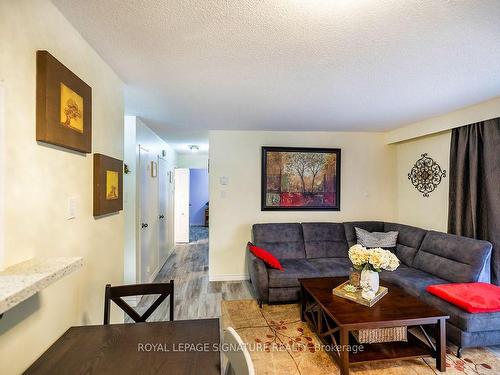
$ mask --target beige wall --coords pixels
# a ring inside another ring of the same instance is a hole
[[[340,221],[369,219],[392,220],[396,217],[395,154],[394,147],[385,145],[383,133],[286,132],[238,131],[211,131],[209,135],[210,145],[210,263],[209,271],[211,279],[232,279],[244,277],[247,273],[244,261],[245,244],[250,238],[251,225],[260,222],[271,222]],[[329,147],[342,148],[341,191],[341,211],[297,212],[264,212],[260,211],[261,149],[263,145],[282,146]],[[228,185],[222,186],[219,179],[224,176],[228,178]]]
[[[450,150],[451,130],[439,133],[399,143],[396,146],[396,154],[397,166],[396,170],[397,188],[397,222],[440,231],[447,231],[449,175],[449,154]],[[447,177],[443,178],[441,183],[434,192],[430,193],[429,197],[425,197],[415,189],[411,182],[408,178],[408,174],[415,163],[424,153],[433,158],[447,173]]]
[[[13,183],[7,183],[5,195],[6,234],[5,243],[5,262],[9,265],[37,256],[84,256],[84,266],[80,271],[61,280],[4,315],[0,322],[0,363],[2,374],[17,374],[30,364],[71,325],[87,323],[102,324],[104,285],[121,283],[123,276],[123,212],[97,219],[92,216],[92,155],[85,155],[35,142],[35,96],[36,50],[45,48],[93,88],[93,151],[123,159],[123,83],[48,0],[8,0],[0,3],[0,78],[6,90],[6,179]],[[66,219],[67,200],[70,196],[77,199],[77,217],[71,221]],[[115,309],[112,320],[118,321],[123,317]]]

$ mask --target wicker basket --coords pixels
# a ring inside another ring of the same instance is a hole
[[[407,341],[407,327],[389,327],[385,328],[369,329],[364,329],[357,331],[352,332],[355,337],[360,344],[368,344],[388,342],[399,341]]]

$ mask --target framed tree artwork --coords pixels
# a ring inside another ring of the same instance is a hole
[[[36,113],[36,140],[84,153],[91,153],[92,145],[92,89],[87,84],[67,68],[47,51],[37,51]]]
[[[116,212],[117,212],[123,209],[123,161],[104,155],[96,153],[93,160],[94,168],[94,174],[93,209],[93,216],[99,216]]]
[[[261,205],[261,210],[340,210],[340,194],[341,150],[333,148],[309,148],[287,147],[262,147]]]

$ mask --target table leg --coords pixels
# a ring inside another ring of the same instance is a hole
[[[341,375],[349,375],[349,330],[344,328],[340,328],[340,369]]]
[[[444,372],[446,371],[446,319],[439,319],[435,327],[436,352],[436,367],[439,371]]]
[[[301,297],[301,310],[300,317],[302,322],[304,322],[306,321],[305,317],[306,303],[306,292],[303,286],[301,285],[300,295]]]

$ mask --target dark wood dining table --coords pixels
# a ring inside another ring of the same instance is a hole
[[[220,375],[220,331],[218,319],[198,319],[161,322],[154,322],[71,327],[43,354],[26,370],[25,374],[163,374],[176,375],[195,374]]]

